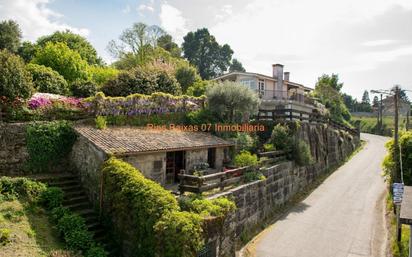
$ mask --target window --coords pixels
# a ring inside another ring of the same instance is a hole
[[[246,79],[242,79],[241,78],[240,83],[248,87],[253,90],[256,90],[256,83],[254,79],[249,79],[250,78]]]
[[[258,88],[260,96],[261,95],[265,95],[265,81],[263,79],[259,79],[258,84]]]

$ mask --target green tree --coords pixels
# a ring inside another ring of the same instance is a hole
[[[162,70],[150,67],[137,67],[129,71],[120,72],[117,77],[107,82],[101,89],[105,95],[110,96],[127,96],[131,94],[137,93],[144,94],[151,94],[157,92],[162,92],[177,95],[181,93],[181,89],[179,84],[176,80],[173,75],[164,70]]]
[[[180,57],[181,55],[181,50],[179,46],[174,42],[172,36],[168,34],[167,34],[160,36],[157,40],[157,46],[162,48],[169,52],[170,52],[173,57]]]
[[[11,52],[16,53],[20,44],[22,34],[18,24],[14,21],[12,20],[8,20],[6,21],[2,21],[0,24],[0,49],[6,49],[10,51]]]
[[[30,73],[26,70],[24,62],[20,57],[13,54],[7,50],[0,50],[0,96],[6,96],[9,100],[13,100],[18,97],[21,98],[26,99],[30,98],[34,91],[34,90]]]
[[[196,68],[193,67],[189,65],[185,66],[182,66],[177,68],[175,72],[175,76],[181,87],[183,92],[186,92],[189,87],[193,85],[196,81],[200,80],[200,78],[197,72]]]
[[[88,70],[91,77],[91,80],[100,86],[104,84],[110,80],[116,78],[116,77],[119,72],[119,70],[115,69],[116,68],[97,66],[90,66]]]
[[[214,84],[207,89],[206,93],[208,104],[208,108],[223,120],[229,122],[238,122],[242,121],[245,116],[253,114],[257,112],[260,101],[256,93],[250,89],[239,83],[228,81],[223,82]]]
[[[108,49],[111,54],[117,58],[121,59],[126,58],[132,58],[136,64],[145,64],[150,53],[157,45],[158,39],[166,33],[159,27],[155,25],[149,26],[143,23],[136,23],[132,25],[132,27],[127,29],[123,31],[119,38],[120,42],[113,40],[109,42]]]
[[[229,72],[244,72],[246,71],[243,66],[241,62],[236,59],[233,59],[231,64],[229,68]]]
[[[68,84],[64,78],[59,73],[48,67],[42,65],[34,64],[27,64],[27,70],[32,74],[34,86],[39,92],[47,93],[51,93],[63,95],[69,95],[69,89]]]
[[[202,79],[210,79],[219,75],[226,71],[230,65],[233,53],[233,51],[228,44],[219,45],[214,36],[209,33],[208,29],[204,28],[193,32],[189,32],[184,38],[183,46],[184,57],[188,59],[189,62],[195,66],[198,70]]]
[[[331,118],[341,122],[349,121],[352,118],[348,110],[343,101],[343,97],[339,91],[342,88],[343,84],[338,82],[338,74],[333,74],[330,76],[325,74],[319,77],[314,90],[313,95],[320,100],[320,102],[326,106],[330,110]]]
[[[93,46],[88,42],[86,38],[83,37],[68,30],[64,31],[57,31],[50,35],[41,37],[37,41],[39,47],[45,47],[49,42],[56,43],[60,42],[66,44],[70,49],[75,51],[79,53],[82,59],[86,60],[88,64],[93,64],[102,65],[103,63],[102,59],[98,57],[97,52]]]
[[[33,59],[37,52],[39,48],[37,44],[34,44],[28,41],[24,41],[18,49],[18,55],[23,58],[26,63],[30,62]]]
[[[88,66],[86,61],[82,59],[79,53],[75,51],[70,49],[65,43],[61,42],[54,43],[48,42],[45,47],[38,51],[35,57],[32,62],[38,64],[46,66],[51,68],[56,71],[65,78],[68,82],[72,82],[79,79],[82,80],[87,80],[88,76],[87,70]]]
[[[379,100],[378,96],[374,96],[372,104],[373,107],[378,107],[379,105]]]
[[[207,88],[209,84],[209,81],[202,80],[198,80],[200,81],[197,81],[191,86],[187,89],[185,93],[188,95],[192,96],[196,96],[198,97],[204,95],[205,95]]]
[[[365,90],[362,97],[362,103],[365,104],[370,104],[370,100],[369,93],[367,90]]]
[[[357,101],[352,96],[345,93],[342,94],[342,95],[345,106],[352,112],[354,112],[356,108]]]
[[[333,72],[331,76],[325,74],[318,78],[318,83],[321,84],[326,84],[330,86],[332,88],[339,92],[340,92],[341,88],[343,87],[343,83],[339,83],[339,78],[338,74],[333,74]]]

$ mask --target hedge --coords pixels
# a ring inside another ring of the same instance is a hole
[[[108,210],[112,215],[111,219],[117,221],[114,228],[115,232],[120,235],[120,239],[126,239],[126,235],[132,235],[127,239],[133,242],[133,253],[137,256],[144,256],[146,257],[155,256],[156,241],[153,227],[156,223],[165,213],[180,210],[177,201],[171,193],[155,182],[145,178],[139,171],[129,164],[115,158],[111,158],[105,162],[102,170],[104,178],[104,202],[109,205]]]
[[[186,257],[195,256],[204,243],[204,217],[216,216],[223,221],[231,211],[235,210],[235,203],[225,198],[219,198],[214,200],[200,199],[193,201],[188,201],[184,207],[186,211],[182,211],[175,197],[171,193],[155,182],[144,177],[141,172],[129,164],[111,156],[102,166],[104,195],[103,199],[104,205],[103,209],[107,218],[112,221],[111,226],[120,246],[121,245],[130,245],[133,256],[155,257]]]

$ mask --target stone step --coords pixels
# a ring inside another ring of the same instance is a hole
[[[70,199],[75,197],[84,196],[85,196],[85,193],[82,189],[81,191],[77,191],[65,192],[64,194],[64,198],[66,199]]]
[[[89,209],[83,209],[79,210],[75,210],[74,212],[84,218],[92,216],[97,217],[97,216],[94,211],[95,210]]]
[[[82,191],[84,194],[84,192],[83,188],[79,185],[67,185],[59,187],[66,193],[67,192],[77,192]]]
[[[68,205],[80,202],[88,202],[88,198],[84,195],[79,193],[78,195],[73,195],[73,197],[68,197],[65,195],[63,203],[64,205]]]
[[[87,227],[89,231],[94,231],[94,229],[101,228],[101,224],[97,221],[93,221],[95,222],[86,223],[86,227]]]
[[[87,201],[85,202],[81,202],[75,203],[68,205],[62,205],[67,208],[68,208],[73,211],[87,209],[91,208],[90,207],[89,203]]]
[[[51,182],[48,183],[49,186],[58,187],[62,187],[72,185],[79,185],[79,183],[77,179],[66,179],[64,180],[59,180]]]
[[[51,174],[42,174],[29,176],[29,178],[45,183],[62,180],[71,179],[77,179],[77,176],[73,174],[69,173],[53,173]]]

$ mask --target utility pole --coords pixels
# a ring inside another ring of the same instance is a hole
[[[383,124],[383,95],[384,94],[380,93],[380,102],[378,114],[380,119],[378,125],[380,134],[383,134],[382,128]]]
[[[399,152],[399,105],[400,87],[397,85],[395,85],[394,90],[394,103],[395,107],[394,120],[395,124],[394,125],[394,161],[395,159],[394,166],[394,170],[393,179],[395,183],[400,183],[402,182],[402,178],[400,176],[399,168],[399,164],[398,162],[400,157]],[[398,204],[396,205],[396,209],[397,241],[400,242],[401,240],[402,230],[402,226],[400,223],[400,210],[401,206]]]

